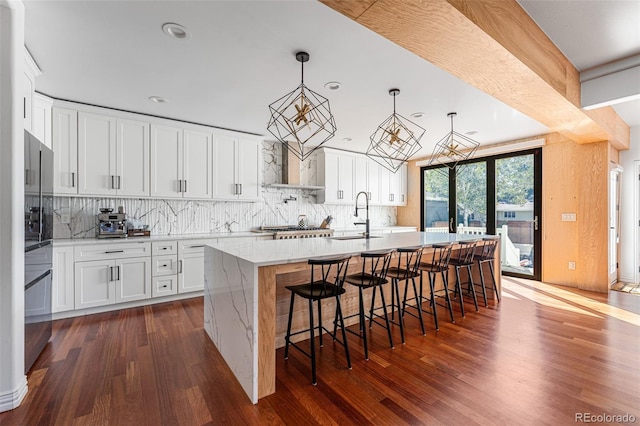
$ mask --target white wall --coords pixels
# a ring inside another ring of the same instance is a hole
[[[0,201],[0,297],[0,411],[10,410],[18,406],[26,394],[27,386],[24,370],[24,182],[24,142],[22,108],[22,97],[23,79],[22,60],[24,41],[24,4],[20,1],[0,0]]]
[[[621,175],[620,225],[620,247],[619,270],[619,280],[625,282],[637,282],[640,252],[639,229],[638,222],[640,218],[635,216],[639,214],[640,194],[636,192],[639,184],[636,166],[640,163],[640,127],[631,127],[630,150],[620,152],[620,162],[625,171]]]

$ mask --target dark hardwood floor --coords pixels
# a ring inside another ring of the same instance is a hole
[[[416,424],[552,425],[575,424],[576,412],[594,415],[633,415],[640,424],[640,296],[613,292],[609,296],[504,277],[502,303],[475,312],[469,304],[467,316],[452,325],[442,311],[440,331],[435,332],[430,322],[426,337],[420,334],[417,320],[407,318],[407,343],[390,350],[384,329],[376,327],[371,332],[369,361],[364,360],[362,345],[355,336],[349,336],[354,368],[346,369],[343,348],[327,339],[319,354],[318,386],[311,386],[309,361],[293,349],[287,362],[279,349],[277,359],[277,392],[252,406],[203,330],[203,305],[202,298],[56,321],[52,339],[28,376],[29,392],[20,408],[0,414],[0,425],[115,425],[290,424],[379,425]],[[398,342],[400,330],[394,330]]]

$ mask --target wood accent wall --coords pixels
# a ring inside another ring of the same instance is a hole
[[[420,177],[420,167],[416,166],[417,161],[409,161],[407,167],[407,202],[406,206],[397,207],[397,224],[403,226],[416,226],[419,232],[423,230],[423,226],[420,222],[420,213],[421,207],[420,202],[421,198]]]
[[[547,145],[543,147],[543,211],[542,278],[544,282],[559,284],[600,292],[607,292],[609,288],[608,261],[608,178],[610,145],[606,141],[585,145],[579,145],[558,134],[552,134],[547,137]],[[562,213],[576,213],[576,222],[562,222]],[[576,271],[568,270],[568,261],[576,261]]]

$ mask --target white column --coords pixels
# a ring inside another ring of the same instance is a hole
[[[23,79],[22,60],[24,41],[24,5],[21,0],[0,0],[0,225],[0,296],[0,411],[6,411],[18,407],[28,390],[24,372],[24,188],[24,149],[23,121],[21,112]]]

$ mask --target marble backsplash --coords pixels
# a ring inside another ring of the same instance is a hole
[[[333,216],[332,228],[350,227],[359,219],[354,217],[354,206],[316,204],[316,195],[312,191],[283,188],[262,187],[262,201],[253,203],[217,201],[86,197],[54,197],[54,239],[81,238],[94,238],[96,233],[97,215],[101,207],[111,207],[115,211],[122,205],[129,219],[137,219],[148,225],[153,235],[190,234],[250,231],[261,226],[272,225],[295,225],[300,214],[306,215],[310,225],[319,225],[326,216]],[[273,142],[263,142],[263,184],[280,183],[282,173],[281,144]],[[372,226],[384,226],[396,224],[396,207],[370,206],[370,218]],[[316,162],[314,156],[301,163],[301,182],[308,185],[316,185]]]

